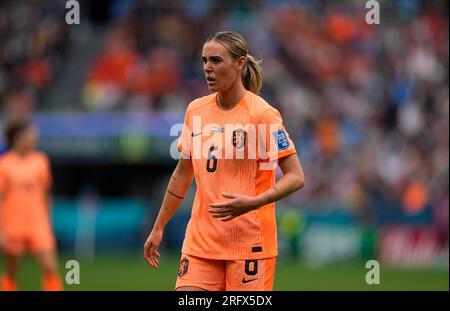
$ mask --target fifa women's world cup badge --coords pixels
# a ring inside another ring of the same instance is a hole
[[[187,273],[189,264],[189,260],[187,258],[183,258],[179,263],[177,275],[179,277],[181,277]]]

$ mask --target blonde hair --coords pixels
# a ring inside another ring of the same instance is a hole
[[[258,94],[262,86],[261,64],[262,60],[256,60],[253,56],[248,53],[247,43],[243,37],[243,36],[238,33],[230,31],[224,31],[216,33],[207,39],[206,42],[212,41],[216,41],[224,45],[234,59],[239,59],[239,57],[243,56],[247,58],[247,60],[242,71],[242,76],[241,76],[244,87],[248,90],[256,94]]]

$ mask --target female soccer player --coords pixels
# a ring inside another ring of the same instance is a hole
[[[157,268],[159,255],[158,248],[162,239],[164,228],[179,206],[192,182],[194,175],[197,186],[191,217],[187,227],[179,265],[176,286],[176,290],[272,290],[277,252],[275,212],[275,202],[300,189],[304,184],[304,175],[293,144],[284,127],[279,112],[257,95],[262,85],[259,63],[248,52],[247,44],[242,36],[234,32],[220,32],[207,39],[202,51],[203,67],[209,89],[213,94],[195,100],[189,104],[185,116],[185,124],[179,141],[180,159],[170,179],[162,205],[153,228],[144,246],[144,256],[150,267]],[[275,177],[276,161],[284,175],[276,182]]]
[[[50,189],[52,181],[49,160],[45,154],[34,149],[37,142],[37,132],[33,124],[25,120],[10,121],[5,130],[5,134],[10,150],[1,156],[0,161],[0,250],[5,254],[6,272],[0,279],[0,289],[8,291],[18,289],[17,282],[17,273],[20,256],[27,250],[32,252],[43,271],[42,284],[42,290],[64,290],[58,272],[55,244],[49,217],[50,199]]]

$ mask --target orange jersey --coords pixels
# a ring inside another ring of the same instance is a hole
[[[46,155],[40,152],[34,151],[22,157],[14,152],[9,151],[0,158],[0,191],[2,199],[0,203],[0,229],[4,235],[21,236],[28,234],[48,233],[50,228],[49,215],[46,199],[46,193],[50,189],[52,182],[49,161]]]
[[[277,255],[277,237],[275,215],[275,203],[268,204],[238,217],[228,222],[212,217],[208,211],[211,203],[227,201],[221,194],[222,192],[255,196],[267,191],[275,184],[275,165],[269,166],[275,160],[296,153],[295,147],[284,127],[280,113],[260,97],[248,91],[238,104],[230,110],[225,111],[218,108],[215,94],[200,98],[190,103],[186,111],[185,122],[178,146],[184,156],[191,156],[197,189],[193,204],[191,218],[187,227],[182,253],[212,259],[235,260],[269,258]]]

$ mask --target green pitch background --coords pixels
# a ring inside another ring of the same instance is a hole
[[[274,290],[288,290],[299,291],[306,290],[315,291],[340,290],[449,290],[449,277],[448,270],[411,269],[395,269],[381,266],[380,285],[366,285],[365,280],[366,271],[364,262],[348,263],[315,268],[293,261],[284,261],[279,259],[277,265]],[[102,290],[112,291],[117,290],[155,290],[172,291],[174,286],[179,256],[175,254],[162,253],[159,269],[155,270],[148,267],[141,254],[125,255],[101,255],[96,257],[94,262],[65,255],[60,256],[60,268],[63,278],[69,270],[64,268],[67,260],[76,259],[80,262],[80,285],[65,285],[65,290],[85,290],[89,291]],[[40,290],[40,272],[38,266],[31,257],[27,256],[22,259],[19,277],[21,290]],[[3,257],[0,261],[0,271],[4,271]]]

